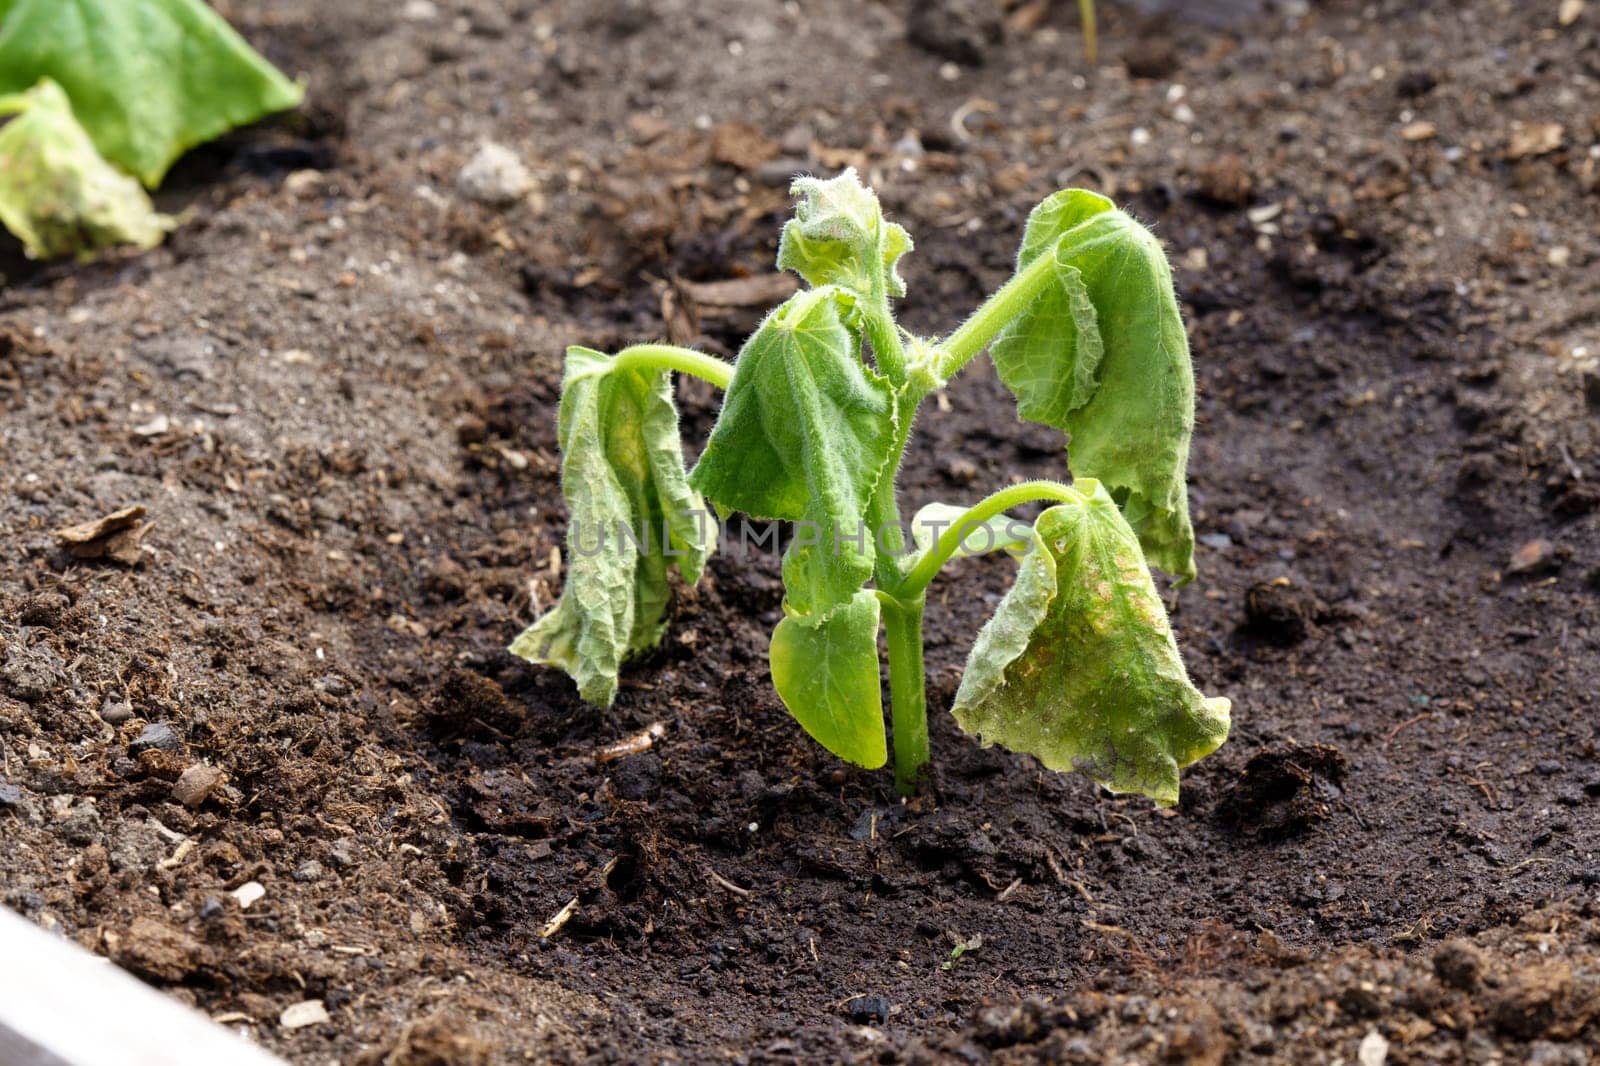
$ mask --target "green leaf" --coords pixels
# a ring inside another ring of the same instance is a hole
[[[1140,793],[1167,807],[1178,802],[1178,770],[1217,749],[1228,735],[1230,702],[1225,698],[1204,698],[1187,677],[1162,602],[1145,565],[1138,539],[1102,484],[1082,478],[1073,486],[1083,499],[1049,508],[1039,516],[1033,531],[1034,546],[1021,565],[1014,585],[976,640],[952,711],[963,729],[984,741],[1035,755],[1051,769],[1081,771],[1111,791]]]
[[[200,0],[0,0],[0,91],[20,91],[46,75],[63,86],[76,114],[103,156],[155,188],[172,163],[186,150],[273,112],[293,108],[301,102],[302,91],[258,55],[227,23]]]
[[[895,401],[889,384],[858,360],[859,339],[841,321],[841,308],[849,305],[838,289],[830,287],[797,293],[773,312],[742,349],[722,409],[705,450],[690,476],[690,484],[724,510],[801,523],[783,563],[790,606],[796,613],[820,617],[849,600],[872,572],[876,545],[864,517],[868,501],[887,464],[895,433]]]
[[[908,232],[896,223],[885,222],[875,193],[861,183],[852,167],[830,180],[800,177],[791,185],[791,194],[799,199],[794,218],[785,224],[781,235],[777,264],[780,270],[793,270],[814,286],[839,285],[864,296],[880,290],[890,296],[904,296],[906,287],[897,270],[898,259],[914,248]]]
[[[1193,539],[1184,480],[1194,416],[1194,385],[1187,340],[1167,260],[1155,236],[1104,198],[1082,190],[1065,190],[1043,201],[1030,216],[1019,256],[1019,271],[1042,255],[1052,255],[1058,281],[1001,332],[992,349],[999,374],[1018,397],[1020,415],[1070,433],[1069,462],[1075,475],[1104,481],[1122,507],[1150,560],[1186,582],[1194,577]]]
[[[981,523],[969,524],[960,545],[950,558],[957,559],[1005,550],[1018,553],[1031,543],[1031,531],[1028,523],[1001,513]],[[935,502],[918,510],[912,521],[913,542],[923,554],[933,550],[940,536],[959,523],[967,512],[967,508]]]
[[[663,370],[614,369],[608,355],[576,346],[568,350],[558,425],[562,462],[562,491],[569,510],[566,587],[558,604],[519,636],[509,650],[530,661],[560,667],[573,677],[584,700],[606,706],[614,699],[620,665],[628,655],[655,646],[665,629],[663,619],[670,596],[669,567],[675,564],[687,582],[696,582],[714,545],[714,524],[686,478],[669,373]]]
[[[55,82],[45,78],[27,92],[0,97],[0,114],[17,113],[0,131],[0,224],[17,236],[30,258],[48,258],[71,254],[87,256],[97,250],[125,243],[147,249],[160,243],[173,221],[155,212],[148,197],[136,181],[118,172],[98,154],[92,141],[74,117],[67,96]]]
[[[786,616],[775,629],[769,653],[773,683],[788,710],[812,738],[843,760],[870,769],[881,767],[888,761],[880,682],[877,636],[880,608],[875,592],[862,590],[820,624],[801,616]]]

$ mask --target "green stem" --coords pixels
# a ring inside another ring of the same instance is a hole
[[[880,593],[888,654],[896,788],[902,796],[915,794],[930,758],[926,704],[922,632],[924,600],[920,596],[910,601]]]
[[[1080,0],[1078,4],[1081,22],[1085,56],[1090,65],[1097,63],[1098,53],[1098,39],[1095,0]]]
[[[876,555],[874,575],[879,586],[886,588],[897,585],[902,578],[905,547],[896,487],[897,475],[913,428],[915,411],[922,397],[913,395],[911,389],[904,389],[896,398],[899,422],[889,461],[868,503],[866,518],[870,534],[875,538]]]
[[[1079,496],[1070,486],[1054,481],[1038,480],[1017,484],[995,492],[969,509],[941,534],[933,550],[922,557],[893,590],[897,597],[922,597],[928,585],[959,548],[966,534],[1006,510],[1025,503],[1041,500],[1064,502],[1077,500]]]
[[[886,293],[882,291],[880,278],[877,291],[870,294],[863,315],[863,325],[880,370],[897,389],[904,384],[906,376],[904,348],[889,305]]]
[[[725,391],[733,379],[734,367],[712,356],[690,349],[662,344],[642,344],[626,348],[613,357],[612,366],[617,369],[638,368],[667,369],[686,373],[706,381]]]
[[[968,362],[986,348],[1002,328],[1017,317],[1056,280],[1055,254],[1049,248],[1036,257],[1028,266],[1019,271],[987,300],[947,339],[937,346],[945,352],[940,367],[940,376],[947,380],[954,377]]]

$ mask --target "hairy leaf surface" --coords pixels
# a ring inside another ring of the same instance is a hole
[[[1184,480],[1194,416],[1194,387],[1186,336],[1165,255],[1154,235],[1103,197],[1081,190],[1064,190],[1043,201],[1031,214],[1019,254],[1019,270],[1043,255],[1053,256],[1057,281],[996,339],[992,352],[1002,378],[1018,397],[1020,415],[1070,433],[1069,459],[1074,475],[1102,480],[1121,505],[1150,560],[1186,582],[1194,577],[1193,539]]]
[[[875,593],[863,589],[819,625],[805,618],[788,615],[777,626],[771,643],[770,660],[773,682],[786,707],[811,737],[842,759],[871,770],[888,761],[880,682],[877,636],[880,607]]]
[[[73,110],[103,156],[155,188],[178,155],[231,129],[300,104],[302,91],[257,54],[226,22],[201,0],[0,0],[0,91],[20,91],[48,75],[65,89]]]
[[[30,258],[48,258],[72,254],[83,255],[124,243],[147,249],[160,243],[172,222],[156,212],[139,182],[117,171],[99,155],[86,132],[75,119],[64,91],[46,78],[26,92],[0,97],[0,115],[15,113],[16,117],[0,128],[0,222],[21,241]]]
[[[790,194],[799,198],[794,217],[782,229],[777,264],[780,270],[793,270],[814,286],[839,285],[862,295],[873,293],[879,284],[888,296],[904,296],[905,285],[897,270],[898,260],[914,246],[905,228],[884,220],[876,194],[860,182],[853,167],[826,181],[806,176],[793,181]]]
[[[985,742],[1032,754],[1053,770],[1078,770],[1112,791],[1140,793],[1167,807],[1178,802],[1178,770],[1215,750],[1227,738],[1230,704],[1226,698],[1204,698],[1187,677],[1162,602],[1145,565],[1138,539],[1103,485],[1081,478],[1075,485],[1083,500],[1051,507],[1040,515],[1033,530],[1034,549],[1024,558],[1014,585],[976,640],[952,711],[962,727]]]
[[[613,369],[609,356],[576,346],[568,350],[558,425],[562,462],[562,490],[569,512],[566,585],[558,604],[517,638],[510,651],[533,662],[560,667],[574,678],[585,701],[605,706],[614,699],[620,666],[626,656],[658,643],[670,594],[669,567],[675,563],[686,581],[696,581],[714,544],[714,525],[685,473],[669,374],[663,370]]]
[[[860,339],[841,322],[840,311],[845,302],[838,290],[830,287],[800,292],[774,311],[742,350],[720,414],[704,453],[690,476],[690,484],[724,510],[803,523],[784,559],[784,574],[790,605],[796,613],[820,619],[851,598],[871,573],[875,554],[874,539],[864,520],[866,505],[887,463],[895,431],[894,399],[890,386],[856,358]]]

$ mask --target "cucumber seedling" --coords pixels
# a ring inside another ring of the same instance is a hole
[[[795,212],[782,231],[777,263],[809,284],[770,313],[731,365],[698,351],[653,343],[609,355],[576,346],[567,352],[558,424],[563,492],[569,511],[566,587],[557,605],[516,639],[514,654],[566,670],[589,703],[610,705],[624,659],[660,641],[670,595],[669,566],[694,583],[722,528],[707,509],[796,523],[781,563],[786,598],[770,647],[771,678],[782,701],[806,732],[839,758],[872,769],[888,758],[880,682],[879,627],[887,650],[897,788],[914,792],[929,760],[922,636],[926,590],[945,564],[960,556],[1003,549],[1020,561],[1015,583],[976,638],[952,711],[963,729],[1061,770],[1078,770],[1109,789],[1176,804],[1179,769],[1217,749],[1228,735],[1229,701],[1201,696],[1186,674],[1147,560],[1186,582],[1196,574],[1184,478],[1193,421],[1193,375],[1169,266],[1155,236],[1101,195],[1071,188],[1048,197],[1029,216],[1014,275],[953,332],[940,340],[913,336],[895,323],[890,302],[906,292],[897,264],[913,245],[905,229],[883,218],[877,197],[849,170],[830,180],[798,179]],[[1030,481],[1008,486],[971,505],[931,504],[916,514],[907,540],[895,484],[918,406],[987,348],[1022,417],[1067,433],[1073,483]],[[685,471],[671,384],[674,371],[701,377],[726,393],[710,438],[692,472]],[[1005,513],[1034,501],[1049,504],[1031,524]]]

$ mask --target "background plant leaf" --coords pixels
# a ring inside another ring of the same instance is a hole
[[[999,514],[982,523],[971,525],[951,559],[964,558],[1004,550],[1020,550],[1031,543],[1031,538],[1019,536],[1017,531],[1029,529],[1028,524],[1005,514]],[[926,505],[917,512],[912,521],[912,534],[915,545],[923,553],[932,550],[940,536],[956,525],[967,512],[968,508],[936,502]]]
[[[180,154],[233,128],[299,105],[303,92],[256,53],[222,18],[200,0],[0,0],[0,91],[21,91],[47,75],[61,85],[72,102],[72,109],[103,157],[154,188]]]
[[[64,91],[46,78],[27,92],[0,97],[0,115],[14,112],[17,116],[0,128],[0,222],[21,241],[30,258],[48,258],[72,254],[83,256],[103,248],[125,244],[147,249],[161,243],[173,220],[157,213],[139,182],[117,171],[99,155],[87,133],[75,119]]]
[[[895,432],[894,399],[890,386],[858,360],[859,338],[842,323],[839,291],[831,287],[800,292],[774,311],[744,346],[712,435],[689,483],[723,510],[801,522],[817,534],[814,545],[793,541],[783,564],[790,605],[798,613],[819,618],[849,599],[871,574],[875,555],[874,539],[863,523],[866,506],[888,460]]]
[[[877,639],[880,608],[875,592],[863,589],[819,625],[797,616],[786,616],[777,626],[771,643],[770,660],[773,683],[788,710],[811,737],[841,759],[872,770],[887,762]]]
[[[1230,705],[1226,698],[1204,698],[1187,677],[1162,602],[1147,569],[1136,535],[1103,485],[1084,478],[1075,485],[1083,500],[1050,507],[1034,523],[1034,549],[1024,558],[1014,585],[976,640],[952,711],[963,729],[985,742],[1036,755],[1050,769],[1080,771],[1112,791],[1140,793],[1167,807],[1178,802],[1178,770],[1217,749],[1227,737]]]
[[[1194,386],[1186,336],[1167,260],[1155,236],[1105,198],[1082,190],[1064,190],[1043,201],[1030,216],[1019,255],[1019,270],[1046,253],[1055,256],[1057,282],[998,336],[992,349],[999,374],[1018,397],[1021,416],[1061,429],[1070,435],[1069,462],[1075,475],[1102,480],[1122,507],[1149,559],[1185,582],[1194,578],[1193,539],[1184,480],[1194,417]]]
[[[578,347],[568,349],[558,427],[562,461],[562,489],[569,511],[566,584],[558,605],[518,636],[510,651],[533,662],[561,667],[575,680],[585,701],[606,706],[614,699],[620,666],[627,655],[655,646],[662,634],[670,590],[669,568],[675,564],[688,582],[696,581],[714,544],[715,525],[686,476],[669,373],[661,370],[615,369],[605,354]]]

